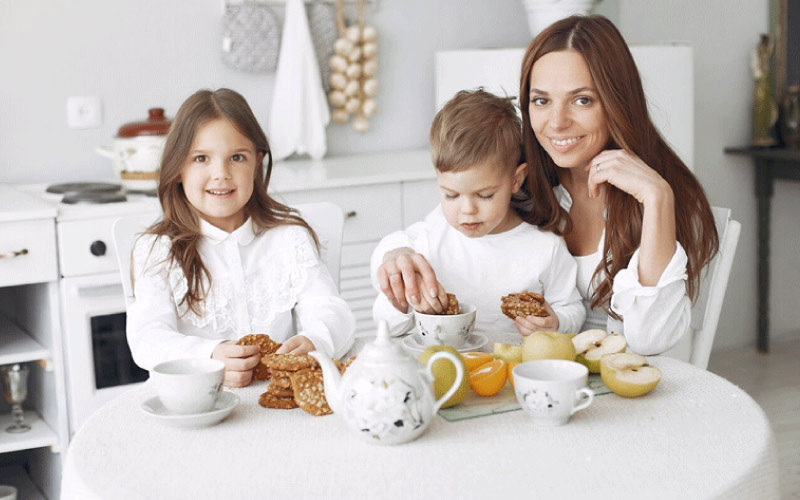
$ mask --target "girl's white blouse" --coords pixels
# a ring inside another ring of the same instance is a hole
[[[231,234],[201,220],[202,237],[198,249],[201,257],[212,278],[205,300],[199,305],[201,314],[194,314],[182,300],[188,286],[184,272],[167,260],[171,244],[168,238],[145,234],[136,242],[133,253],[134,302],[127,308],[127,335],[134,361],[148,370],[161,361],[185,357],[209,357],[221,341],[238,339],[247,334],[262,333],[281,343],[296,334],[309,338],[318,350],[339,358],[353,345],[355,321],[352,312],[340,296],[327,268],[320,260],[309,233],[301,226],[283,225],[256,235],[250,219]]]
[[[583,329],[598,328],[611,332],[624,334],[630,350],[644,355],[659,354],[675,346],[688,329],[691,321],[691,303],[686,291],[686,269],[688,258],[682,246],[676,241],[676,250],[655,286],[644,286],[640,284],[638,272],[639,248],[635,251],[627,267],[617,273],[612,286],[611,309],[622,317],[623,322],[606,315],[602,309],[592,309],[590,305],[595,286],[591,279],[594,271],[600,263],[605,235],[605,231],[599,240],[596,252],[590,255],[575,257],[578,264],[578,290],[582,297],[587,313]],[[573,201],[566,189],[558,184],[553,189],[560,206],[568,212]]]

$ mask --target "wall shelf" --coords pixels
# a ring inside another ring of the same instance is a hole
[[[16,434],[5,432],[6,428],[13,424],[13,421],[10,413],[0,414],[0,453],[4,453],[21,450],[45,447],[50,447],[55,452],[58,448],[58,436],[34,411],[24,411],[25,424],[31,426],[31,430],[23,433]]]

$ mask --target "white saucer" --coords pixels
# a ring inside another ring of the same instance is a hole
[[[469,338],[465,345],[457,349],[458,352],[468,352],[477,350],[487,344],[488,340],[487,336],[477,333],[473,333]],[[412,333],[404,338],[402,341],[403,346],[407,349],[413,352],[420,353],[425,350],[428,346],[419,343],[416,338],[416,334]]]
[[[144,401],[141,405],[141,410],[149,416],[167,425],[178,427],[202,427],[212,425],[224,419],[233,409],[239,402],[239,397],[231,392],[221,391],[213,409],[205,413],[182,415],[171,413],[165,408],[158,397],[154,396]]]

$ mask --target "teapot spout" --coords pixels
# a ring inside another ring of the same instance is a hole
[[[313,351],[308,354],[318,361],[322,369],[323,375],[323,382],[325,395],[328,405],[334,413],[340,413],[340,401],[341,375],[337,367],[325,353],[318,351]]]

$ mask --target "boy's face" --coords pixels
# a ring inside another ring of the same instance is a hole
[[[526,164],[519,165],[515,170],[489,164],[477,164],[465,170],[454,172],[437,172],[441,203],[446,220],[449,224],[467,237],[474,238],[506,231],[516,226],[520,222],[516,212],[510,208],[511,195],[519,189],[525,177]]]

